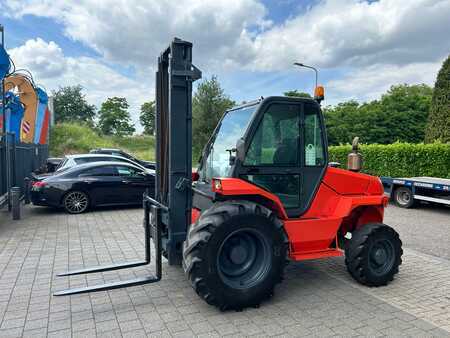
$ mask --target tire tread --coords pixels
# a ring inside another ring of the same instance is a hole
[[[369,223],[353,232],[353,237],[349,242],[345,250],[345,263],[348,271],[353,278],[363,285],[372,286],[381,286],[386,285],[393,280],[395,275],[399,272],[399,267],[402,262],[401,258],[403,251],[401,247],[402,243],[397,232],[393,228],[381,223]],[[365,251],[367,247],[370,237],[374,236],[385,230],[392,239],[398,244],[400,249],[399,252],[395,253],[397,257],[393,267],[385,277],[381,280],[372,280],[369,275],[365,273],[366,263],[364,259]]]
[[[199,266],[203,261],[202,256],[203,248],[216,230],[225,222],[234,216],[251,214],[265,217],[271,221],[282,235],[286,252],[288,245],[288,240],[283,228],[282,222],[274,215],[272,211],[261,205],[247,201],[236,201],[218,202],[200,216],[198,220],[189,229],[187,238],[183,245],[183,268],[193,288],[200,297],[205,300],[208,304],[216,306],[221,310],[226,310],[232,308],[239,310],[245,307],[258,305],[263,299],[268,298],[272,295],[275,284],[280,283],[283,279],[284,265],[281,269],[281,272],[271,289],[259,300],[250,304],[241,304],[237,307],[223,300],[223,297],[214,297],[214,291],[209,288],[205,281],[205,276],[202,275],[202,271]]]

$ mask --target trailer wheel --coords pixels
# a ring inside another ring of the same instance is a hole
[[[397,274],[402,261],[401,257],[403,253],[402,247],[402,243],[397,232],[392,228],[386,225],[379,223],[367,224],[352,233],[352,237],[347,246],[345,252],[345,261],[347,268],[352,277],[360,283],[369,286],[379,286],[386,285],[393,280],[395,274]]]
[[[413,194],[411,189],[407,187],[399,187],[394,190],[394,200],[396,204],[400,207],[405,208],[410,208],[414,206],[414,199]]]
[[[190,227],[187,238],[183,246],[183,268],[197,294],[209,304],[217,306],[222,310],[233,309],[240,310],[246,307],[259,305],[263,300],[269,298],[273,293],[275,285],[281,281],[286,260],[288,242],[282,224],[270,210],[255,203],[244,201],[230,201],[217,203],[201,215],[197,222]]]

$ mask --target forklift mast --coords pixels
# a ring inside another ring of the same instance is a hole
[[[201,78],[201,71],[192,64],[192,43],[175,38],[170,45],[158,58],[158,69],[156,73],[156,171],[155,198],[158,203],[167,208],[161,208],[161,216],[162,250],[170,265],[181,264],[182,254],[182,244],[186,237],[187,229],[190,223],[192,200],[191,184],[192,162],[192,82]]]
[[[192,130],[192,82],[201,78],[201,72],[192,63],[192,43],[175,38],[170,45],[158,58],[158,69],[156,75],[156,165],[156,184],[155,199],[151,198],[147,192],[143,197],[144,215],[145,258],[142,260],[75,270],[61,273],[57,276],[68,276],[113,271],[149,265],[151,260],[151,248],[150,239],[154,241],[155,251],[155,274],[123,281],[112,282],[104,284],[63,290],[54,293],[55,296],[62,296],[109,290],[160,282],[162,274],[161,256],[165,255],[170,265],[181,264],[182,256],[182,244],[185,240],[188,226],[190,221],[192,198],[191,184],[192,168],[191,160]]]

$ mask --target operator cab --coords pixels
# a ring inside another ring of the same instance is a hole
[[[312,99],[287,97],[268,97],[228,110],[223,116],[206,147],[199,166],[199,179],[195,187],[205,192],[211,191],[212,178],[238,178],[252,183],[278,196],[283,204],[289,217],[298,217],[307,210],[312,200],[326,170],[328,160],[326,151],[327,143],[324,124],[319,103]],[[194,206],[203,209],[199,199],[194,196]]]

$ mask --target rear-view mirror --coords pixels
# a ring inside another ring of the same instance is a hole
[[[242,162],[244,161],[245,155],[245,142],[243,138],[239,138],[236,144],[236,155],[238,159]]]

